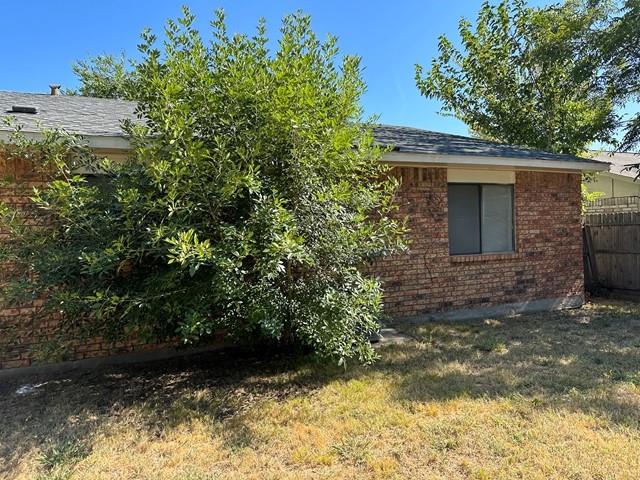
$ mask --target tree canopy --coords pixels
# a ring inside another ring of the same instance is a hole
[[[635,101],[640,103],[640,0],[625,0],[618,11],[614,13],[612,19],[596,38],[597,45],[602,50],[606,68],[606,75],[613,85],[620,105]],[[624,135],[619,148],[625,150],[638,150],[640,146],[640,112],[634,112],[623,126]]]
[[[136,78],[134,71],[135,63],[127,60],[124,54],[117,56],[105,54],[76,62],[72,67],[73,72],[78,78],[80,85],[78,89],[67,90],[65,94],[88,96],[93,97],[131,100],[135,100],[137,95]]]
[[[129,161],[112,163],[78,147],[76,140],[54,134],[53,149],[28,141],[28,149],[41,148],[40,160],[52,179],[34,194],[35,206],[51,220],[49,229],[23,228],[27,222],[5,206],[3,218],[14,237],[5,255],[27,267],[12,283],[23,288],[6,290],[47,296],[47,308],[62,312],[66,327],[115,339],[133,334],[148,339],[176,338],[190,344],[206,340],[222,329],[236,339],[285,343],[307,347],[323,358],[369,362],[375,357],[368,340],[381,314],[382,290],[378,280],[362,272],[368,261],[403,249],[404,222],[394,219],[393,194],[398,183],[388,175],[359,103],[364,87],[358,57],[346,56],[340,60],[335,37],[321,43],[311,29],[310,17],[297,13],[284,18],[276,48],[270,52],[264,22],[260,22],[255,35],[228,35],[221,11],[213,20],[211,42],[194,29],[194,17],[186,8],[181,19],[168,21],[161,46],[149,30],[142,35],[141,60],[131,66],[139,115],[146,122],[126,125],[133,147]],[[106,88],[100,94],[128,97],[127,89]],[[80,169],[97,173],[94,180],[75,173]]]
[[[569,0],[563,4],[540,8],[528,7],[523,0],[504,0],[497,5],[484,2],[474,23],[462,18],[459,24],[461,48],[457,48],[451,40],[444,36],[439,37],[439,56],[433,60],[429,68],[416,67],[416,84],[424,96],[442,101],[442,113],[455,116],[467,124],[472,131],[482,136],[502,142],[533,147],[552,152],[577,154],[594,141],[613,142],[618,120],[615,109],[616,91],[603,81],[601,51],[594,46],[593,35],[609,17],[611,11],[605,2],[585,2]]]

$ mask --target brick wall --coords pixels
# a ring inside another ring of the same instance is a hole
[[[27,345],[31,343],[31,339],[40,337],[40,333],[33,324],[33,312],[41,306],[41,302],[30,302],[30,303],[9,308],[0,308],[0,368],[11,368],[31,365]],[[29,208],[30,201],[29,197],[33,188],[42,184],[41,179],[31,173],[30,165],[25,161],[8,160],[0,156],[0,201],[14,208],[25,211]],[[14,264],[7,262],[0,264],[0,290],[6,287],[7,283],[16,269]],[[0,241],[6,241],[8,233],[0,228]]]
[[[403,214],[408,214],[413,240],[409,253],[386,259],[375,266],[375,271],[383,278],[386,294],[386,309],[392,315],[403,316],[471,307],[478,307],[536,299],[581,295],[583,290],[580,220],[580,174],[517,172],[515,191],[516,227],[516,250],[515,254],[450,257],[448,252],[446,168],[398,168],[393,172],[403,179],[398,199]],[[92,358],[127,352],[156,349],[164,345],[142,345],[134,341],[112,344],[97,338],[67,343],[62,351],[57,351],[58,341],[55,333],[58,320],[53,316],[42,321],[35,321],[34,314],[42,305],[41,300],[20,307],[0,309],[0,369],[30,366],[35,363]],[[21,180],[17,183],[0,185],[0,200],[15,206],[28,207],[31,188],[41,180],[29,176],[30,168],[25,164],[3,165],[0,159],[0,177],[15,176]],[[11,272],[11,265],[0,266],[0,288]]]
[[[515,185],[516,249],[515,253],[460,256],[449,256],[447,217],[447,172],[445,168],[423,168],[404,167],[395,169],[395,175],[401,178],[402,186],[398,196],[401,212],[408,215],[412,242],[409,253],[387,258],[373,266],[384,283],[386,311],[395,316],[411,316],[448,310],[493,306],[530,300],[566,297],[583,294],[582,240],[580,222],[580,175],[563,173],[517,172]]]
[[[54,315],[42,316],[37,314],[41,309],[44,302],[40,299],[20,305],[0,308],[0,369],[26,367],[38,363],[49,363],[64,360],[79,360],[125,353],[152,350],[168,346],[170,344],[153,344],[145,345],[133,339],[127,342],[109,343],[98,337],[76,340],[60,334],[57,328],[60,319]],[[43,184],[43,177],[33,173],[35,169],[28,161],[11,159],[7,160],[0,156],[0,201],[26,214],[32,207],[31,197],[33,188]],[[0,264],[0,290],[5,287],[12,274],[16,269],[15,265],[8,263]],[[5,241],[8,237],[7,232],[0,229],[0,241]],[[43,222],[35,220],[30,222],[36,227]],[[37,214],[28,216],[38,218]]]

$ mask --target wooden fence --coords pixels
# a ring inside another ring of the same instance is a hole
[[[603,288],[613,290],[637,291],[640,295],[640,212],[625,212],[623,213],[589,214],[585,216],[584,236],[585,254],[585,280],[587,288],[592,291]]]

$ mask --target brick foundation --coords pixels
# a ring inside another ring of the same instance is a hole
[[[408,215],[412,241],[409,253],[385,259],[375,265],[374,270],[384,282],[386,310],[389,314],[402,317],[442,311],[483,307],[532,300],[578,296],[583,295],[582,244],[580,225],[580,174],[517,172],[515,185],[516,249],[514,253],[450,257],[448,247],[447,210],[447,172],[445,168],[401,168],[394,169],[394,174],[402,178],[402,187],[397,197],[402,213]],[[143,345],[134,341],[110,345],[99,338],[69,344],[61,357],[51,356],[50,344],[55,343],[55,318],[35,324],[34,313],[41,305],[40,301],[16,308],[0,310],[0,369],[22,367],[49,361],[87,359],[129,352],[157,349],[166,345]],[[15,206],[28,206],[31,189],[41,180],[28,177],[28,165],[3,166],[0,173],[21,178],[21,183],[0,186],[0,200]],[[0,283],[6,280],[10,268],[6,264],[0,271]]]

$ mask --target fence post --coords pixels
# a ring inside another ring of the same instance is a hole
[[[585,286],[588,292],[593,293],[597,288],[599,284],[596,261],[591,234],[591,229],[589,225],[584,225],[583,230],[584,252],[585,276]]]

